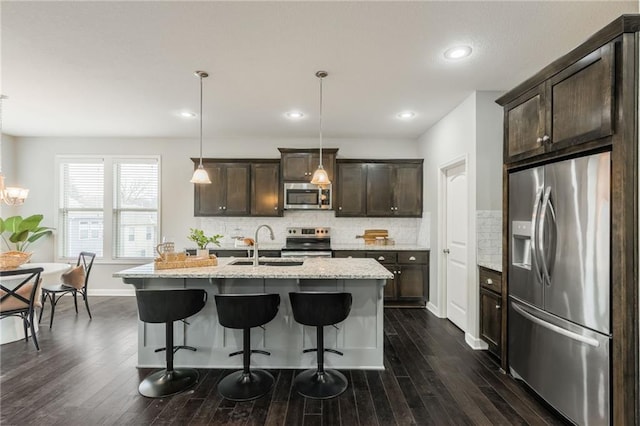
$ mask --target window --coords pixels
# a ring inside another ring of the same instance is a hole
[[[93,158],[58,158],[60,175],[59,186],[59,248],[60,258],[75,258],[80,251],[95,252],[99,258],[128,259],[153,257],[159,233],[159,157],[116,157],[102,156]],[[105,235],[113,237],[104,239]]]

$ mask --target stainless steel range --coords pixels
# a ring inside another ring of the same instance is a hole
[[[287,234],[285,247],[281,251],[281,257],[332,257],[331,247],[330,227],[292,227],[286,229]]]

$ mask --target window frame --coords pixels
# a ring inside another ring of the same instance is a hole
[[[55,155],[55,170],[56,176],[54,194],[56,202],[54,217],[55,225],[60,226],[62,208],[61,203],[61,166],[65,163],[99,160],[103,162],[103,216],[103,257],[96,257],[95,263],[104,264],[138,264],[152,261],[154,257],[128,257],[120,258],[116,257],[116,231],[115,186],[115,165],[118,160],[132,161],[130,160],[156,161],[158,170],[158,187],[157,224],[158,232],[154,245],[159,243],[162,235],[162,164],[160,155],[84,155]],[[57,261],[66,262],[75,262],[77,258],[64,256],[62,244],[64,240],[63,231],[59,228],[55,234],[54,254]]]

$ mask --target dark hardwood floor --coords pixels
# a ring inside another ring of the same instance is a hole
[[[32,343],[20,341],[0,346],[0,424],[5,425],[123,425],[136,424],[223,425],[359,425],[429,424],[438,425],[561,424],[560,420],[513,380],[499,371],[497,363],[485,352],[471,350],[464,342],[464,334],[449,322],[435,317],[423,309],[385,309],[385,371],[344,371],[350,382],[349,389],[338,398],[324,401],[305,399],[290,390],[295,370],[272,370],[277,381],[273,390],[265,397],[252,402],[236,403],[221,399],[216,390],[216,382],[231,370],[202,370],[199,384],[188,392],[166,399],[147,399],[137,394],[137,384],[151,369],[136,369],[137,317],[135,299],[131,297],[92,297],[91,301],[93,320],[89,321],[83,306],[76,317],[71,298],[64,298],[58,305],[53,329],[49,331],[47,309],[38,335],[41,351],[37,353]]]

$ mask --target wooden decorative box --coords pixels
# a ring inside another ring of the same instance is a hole
[[[173,269],[189,268],[200,267],[217,266],[218,264],[217,257],[214,255],[210,255],[208,259],[198,258],[192,258],[188,257],[183,260],[179,260],[165,261],[160,258],[156,258],[154,261],[154,269],[158,270]]]

